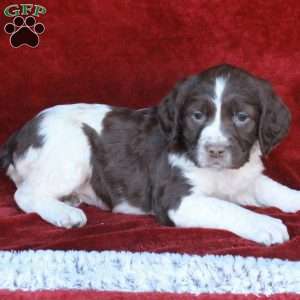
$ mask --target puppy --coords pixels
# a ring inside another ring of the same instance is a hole
[[[157,106],[138,110],[95,104],[60,105],[44,110],[8,139],[1,149],[0,164],[16,185],[15,201],[22,210],[28,213],[36,212],[45,220],[55,225],[67,228],[84,225],[87,220],[83,211],[69,204],[82,202],[118,213],[139,214],[153,214],[160,223],[182,227],[216,228],[230,231],[244,238],[268,245],[285,242],[289,239],[287,228],[280,220],[244,209],[241,205],[268,206],[276,207],[285,212],[297,212],[300,208],[300,193],[274,181],[263,174],[264,167],[260,156],[267,155],[289,131],[290,113],[272,89],[269,83],[238,68],[228,65],[220,65],[181,81]]]

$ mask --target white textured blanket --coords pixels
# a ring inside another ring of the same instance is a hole
[[[212,292],[221,293],[225,292],[242,293],[269,294],[283,292],[295,292],[300,293],[300,262],[293,262],[276,259],[269,259],[234,256],[214,256],[210,255],[204,256],[163,253],[164,254],[119,252],[111,251],[98,252],[72,251],[28,251],[16,252],[0,251],[0,289],[18,290],[67,289],[88,289],[113,291],[152,291],[175,292],[188,292],[193,293]]]

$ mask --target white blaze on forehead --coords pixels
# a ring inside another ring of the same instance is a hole
[[[226,78],[222,77],[217,77],[215,83],[214,92],[214,96],[212,100],[215,105],[216,110],[215,113],[212,123],[205,128],[202,133],[201,138],[205,140],[205,142],[210,142],[215,143],[224,142],[227,140],[221,130],[221,116],[222,96],[226,86]]]
[[[218,77],[217,79],[216,77],[215,88],[215,98],[214,96],[213,101],[218,105],[220,105],[222,100],[221,100],[223,92],[225,88],[226,84],[226,79],[223,77]]]

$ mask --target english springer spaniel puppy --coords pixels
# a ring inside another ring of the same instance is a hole
[[[263,174],[264,168],[261,157],[268,154],[288,132],[291,114],[267,82],[229,64],[214,67],[180,82],[157,106],[136,110],[97,104],[60,105],[44,110],[22,128],[11,136],[0,151],[0,164],[16,185],[15,202],[26,213],[37,213],[45,220],[55,225],[67,228],[84,225],[87,219],[83,211],[73,204],[85,203],[118,213],[137,214],[153,214],[161,224],[183,227],[198,227],[228,230],[244,238],[268,245],[285,242],[290,238],[287,229],[281,220],[257,213],[242,207],[248,205],[264,207],[273,206],[285,212],[295,212],[300,210],[300,193],[274,181]]]

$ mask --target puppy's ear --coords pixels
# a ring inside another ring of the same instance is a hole
[[[260,82],[261,86],[260,90],[261,112],[259,127],[259,142],[261,150],[263,155],[269,154],[272,149],[287,135],[291,119],[291,115],[288,109],[278,96],[274,92],[271,86],[268,82],[261,80]]]
[[[161,102],[158,106],[158,118],[161,129],[164,134],[169,142],[176,142],[179,133],[180,117],[180,113],[183,105],[184,99],[184,95],[182,95],[182,87],[185,79],[176,84],[176,85],[170,92],[167,96],[163,98]]]

